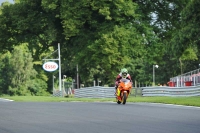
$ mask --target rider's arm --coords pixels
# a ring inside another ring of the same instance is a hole
[[[121,77],[119,74],[116,78],[115,83],[117,86],[119,84]]]
[[[129,79],[131,83],[132,81],[131,76],[129,74],[128,76],[128,80]]]

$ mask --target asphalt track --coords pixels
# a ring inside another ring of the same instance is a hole
[[[200,133],[200,108],[193,107],[179,106],[158,104],[144,103],[128,103],[125,105],[119,105],[115,103],[111,102],[95,102],[91,103],[83,102],[12,102],[4,101],[0,100],[0,133]]]

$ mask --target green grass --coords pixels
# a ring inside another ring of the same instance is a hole
[[[136,98],[132,97],[127,100],[130,102],[145,102],[158,103],[173,104],[180,105],[195,106],[199,106],[200,108],[200,97],[134,97]]]
[[[16,101],[17,102],[67,102],[74,101],[91,102],[105,102],[110,101],[114,102],[116,101],[115,98],[75,98],[71,96],[72,97],[60,97],[42,96],[11,96],[13,97],[7,96],[3,96],[0,98],[4,98]],[[130,96],[127,101],[128,102],[143,102],[158,103],[175,104],[180,105],[195,106],[199,106],[200,108],[200,97],[138,97]]]

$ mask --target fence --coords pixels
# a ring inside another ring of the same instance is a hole
[[[168,96],[172,97],[187,96],[200,96],[200,86],[182,87],[167,87],[161,86],[163,87],[156,86],[158,87],[144,87],[132,89],[131,97],[132,96],[144,96],[142,97],[151,96]],[[115,92],[115,91],[114,87],[106,87],[94,86],[96,87],[92,87],[76,89],[74,91],[74,97],[81,98],[115,98],[114,94]]]
[[[189,86],[191,85],[192,86],[199,85],[200,83],[200,69],[196,69],[196,70],[191,71],[181,75],[174,77],[170,78],[170,82],[174,83],[174,87],[179,87],[188,86],[187,83],[190,83]]]
[[[76,89],[74,91],[74,97],[81,98],[114,98],[115,88],[113,87],[106,87],[94,86],[96,87],[91,87]]]
[[[140,95],[145,96],[172,96],[170,97],[176,96],[174,97],[183,96],[200,96],[200,86],[191,86],[189,87],[148,87],[136,88],[140,90],[141,90],[142,94]]]
[[[77,84],[73,82],[62,81],[62,87],[61,85],[62,90],[60,90],[60,91],[55,89],[54,87],[53,91],[53,95],[51,96],[59,97],[63,97],[69,95],[73,93],[72,90],[73,92],[74,88],[77,88]]]

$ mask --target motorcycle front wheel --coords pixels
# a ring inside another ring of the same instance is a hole
[[[121,104],[121,101],[117,100],[117,103],[120,104]]]
[[[126,104],[127,94],[126,92],[123,92],[123,98],[122,96],[123,102],[123,104]]]

